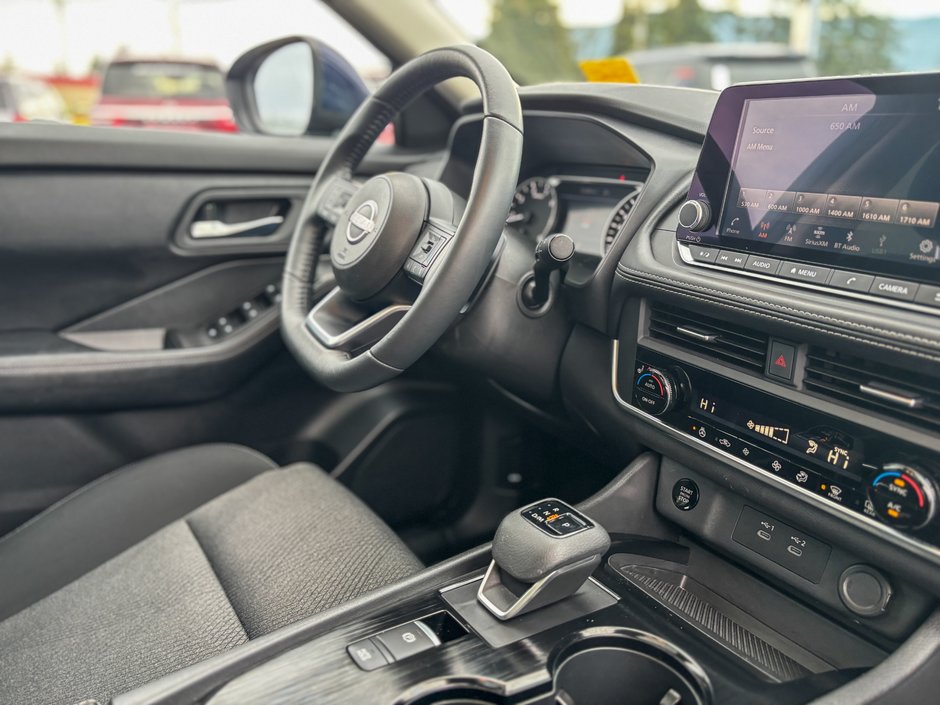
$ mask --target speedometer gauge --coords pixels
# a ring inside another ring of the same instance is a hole
[[[524,236],[539,240],[549,234],[556,223],[558,212],[558,195],[554,186],[547,178],[535,177],[522,182],[517,189],[513,199],[511,211],[505,223]]]
[[[628,216],[635,204],[639,194],[639,189],[624,198],[617,206],[614,212],[608,221],[604,231],[604,252],[606,253],[610,248],[614,240],[622,231]]]

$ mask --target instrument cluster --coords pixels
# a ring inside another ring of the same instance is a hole
[[[643,182],[630,175],[621,173],[605,176],[556,174],[532,176],[519,184],[513,199],[511,210],[506,222],[508,227],[537,242],[552,233],[563,232],[570,236],[581,254],[601,257],[606,253],[622,230],[638,198]]]

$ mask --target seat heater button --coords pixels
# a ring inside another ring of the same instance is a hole
[[[347,651],[358,667],[366,671],[370,671],[388,664],[389,662],[383,653],[371,639],[365,639],[348,646]]]
[[[421,652],[435,647],[436,645],[421,626],[416,622],[411,622],[380,633],[374,637],[389,650],[396,661],[404,659]]]

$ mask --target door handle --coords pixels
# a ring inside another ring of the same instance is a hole
[[[284,221],[284,217],[280,215],[275,215],[247,221],[232,223],[226,223],[219,220],[205,220],[193,222],[190,227],[190,236],[194,239],[224,238],[238,236],[262,236],[272,234]]]

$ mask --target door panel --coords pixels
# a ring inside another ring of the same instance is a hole
[[[0,300],[0,445],[5,459],[0,474],[0,534],[76,487],[134,458],[196,442],[219,440],[262,442],[251,429],[278,429],[277,441],[265,440],[272,447],[288,447],[292,433],[326,410],[334,396],[313,384],[285,355],[278,331],[276,290],[289,237],[301,200],[330,144],[326,138],[287,139],[41,125],[0,126]],[[193,220],[250,221],[259,216],[281,215],[284,221],[244,238],[188,238]],[[408,168],[438,155],[380,147],[365,160],[362,174]],[[258,380],[276,380],[268,393],[290,401],[262,404]],[[219,319],[240,321],[230,333]]]

